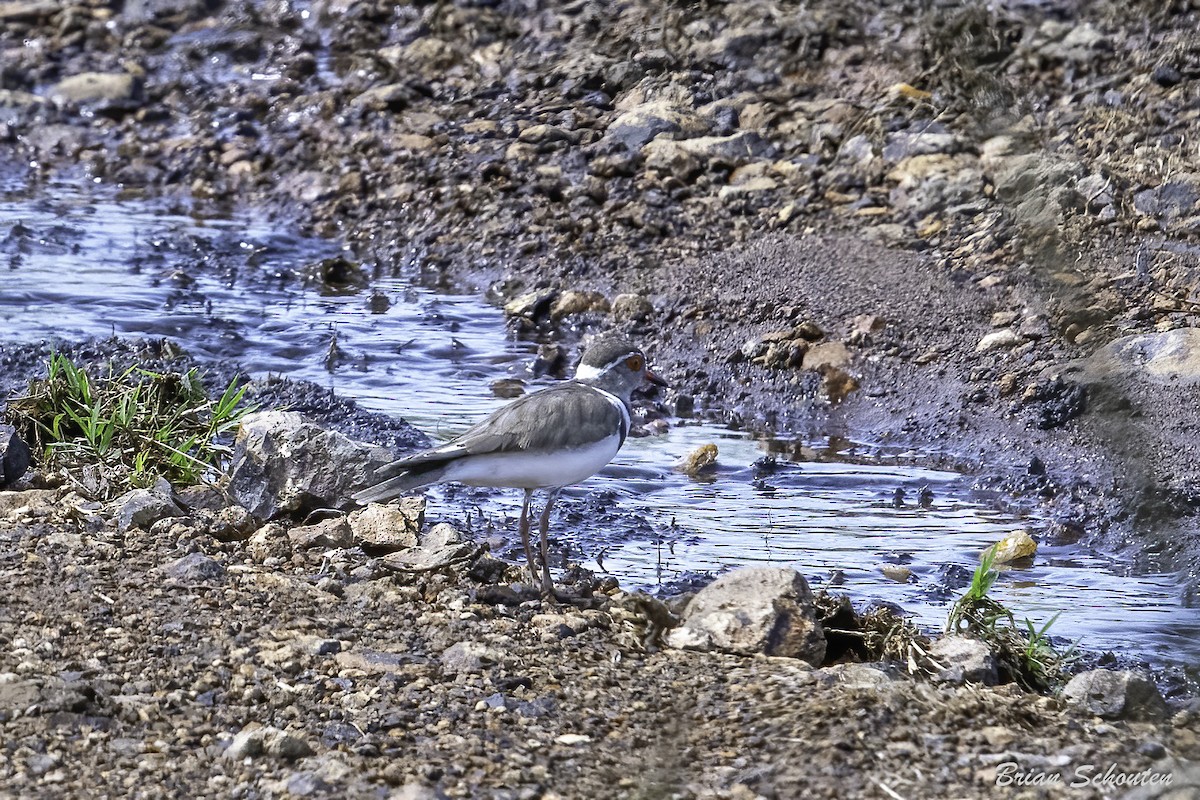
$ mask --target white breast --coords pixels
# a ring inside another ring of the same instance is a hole
[[[615,434],[588,446],[551,453],[520,452],[467,456],[452,462],[442,480],[476,486],[527,488],[532,489],[567,486],[583,481],[608,464],[617,453],[621,443],[619,435]]]

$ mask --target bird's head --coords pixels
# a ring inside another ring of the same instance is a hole
[[[650,370],[644,353],[625,339],[611,336],[599,339],[585,351],[576,373],[576,380],[592,384],[627,399],[633,390],[646,383],[662,386],[668,385]]]

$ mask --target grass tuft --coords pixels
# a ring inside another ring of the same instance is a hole
[[[996,657],[1002,670],[1028,690],[1043,692],[1053,689],[1065,682],[1076,654],[1074,646],[1062,652],[1049,640],[1048,631],[1062,612],[1057,613],[1039,628],[1028,619],[1018,622],[1009,608],[987,596],[998,577],[993,550],[984,554],[967,590],[952,608],[947,621],[947,632],[973,636],[987,643]]]
[[[225,440],[251,408],[241,405],[246,386],[231,382],[216,400],[209,397],[195,368],[184,373],[155,372],[134,366],[118,374],[110,363],[105,374],[97,377],[58,352],[50,356],[45,379],[32,381],[26,394],[9,402],[7,416],[41,456],[44,469],[61,472],[84,495],[105,500],[133,488],[145,488],[162,477],[174,484],[193,484],[215,475],[231,451]]]

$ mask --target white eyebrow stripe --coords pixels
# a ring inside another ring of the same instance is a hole
[[[590,380],[596,378],[601,374],[601,370],[589,365],[581,364],[578,368],[575,375],[575,380]]]
[[[634,353],[626,353],[614,359],[601,368],[597,368],[590,365],[582,364],[578,367],[575,376],[575,380],[591,380],[612,369],[625,360],[630,357]]]

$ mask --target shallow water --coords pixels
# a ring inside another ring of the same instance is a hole
[[[326,295],[303,279],[307,267],[339,253],[336,245],[282,231],[254,213],[203,218],[99,190],[84,197],[76,186],[48,186],[32,197],[18,191],[23,181],[0,180],[0,330],[9,343],[108,335],[168,337],[199,357],[235,359],[252,372],[310,380],[357,399],[367,408],[404,416],[436,438],[450,435],[502,403],[487,388],[498,377],[526,378],[534,346],[506,335],[502,313],[472,296],[448,296],[419,286],[410,274],[380,278],[372,284],[391,301],[382,313],[371,313],[366,292]],[[569,491],[556,523],[573,559],[633,587],[669,587],[740,564],[791,564],[815,584],[849,592],[856,602],[875,600],[899,604],[929,628],[942,626],[952,599],[960,594],[983,548],[1018,527],[1038,528],[1038,519],[1021,520],[991,509],[963,475],[849,457],[827,442],[812,443],[803,462],[761,463],[771,445],[743,433],[681,421],[665,434],[630,440],[604,473]],[[1155,661],[1200,662],[1200,609],[1181,608],[1177,583],[1170,575],[1131,575],[1128,563],[1078,546],[1043,547],[1033,567],[1005,572],[993,593],[1018,613],[1040,623],[1061,612],[1051,631],[1091,649],[1109,649]],[[670,466],[705,442],[719,445],[718,469],[702,480],[687,479]],[[480,511],[510,537],[520,493],[499,491]],[[879,570],[886,563],[911,568],[910,583],[894,583]],[[929,509],[914,505],[921,486],[934,493]],[[329,369],[326,357],[335,338],[342,357]],[[897,489],[904,489],[910,502],[898,509],[891,503]],[[434,490],[431,516],[447,493]]]

